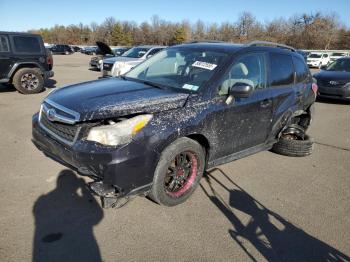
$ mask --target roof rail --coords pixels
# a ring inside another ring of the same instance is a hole
[[[223,41],[213,40],[194,40],[193,41],[183,42],[186,44],[203,43],[223,43]]]
[[[277,47],[290,50],[293,52],[296,52],[296,49],[290,46],[282,44],[270,42],[264,41],[253,41],[245,45],[250,46],[268,46]]]

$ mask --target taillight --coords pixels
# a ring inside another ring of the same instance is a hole
[[[312,89],[316,98],[317,95],[318,87],[319,86],[315,83],[312,84]]]
[[[50,56],[48,56],[47,59],[47,64],[51,65],[52,64],[52,60]]]

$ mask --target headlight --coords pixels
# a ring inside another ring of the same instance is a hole
[[[87,140],[97,142],[102,144],[107,145],[115,146],[125,144],[130,142],[133,136],[134,136],[152,119],[152,115],[148,114],[149,115],[140,115],[117,123],[113,123],[109,125],[105,125],[96,127],[94,127],[90,130],[88,135]]]

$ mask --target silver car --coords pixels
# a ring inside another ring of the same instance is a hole
[[[102,69],[101,67],[102,77],[106,77],[110,76],[117,77],[126,73],[134,67],[165,48],[165,46],[157,46],[145,45],[143,46],[138,46],[134,47],[127,51],[122,55],[118,57],[107,58],[103,60]]]

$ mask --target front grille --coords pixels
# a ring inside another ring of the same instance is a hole
[[[44,112],[42,112],[40,119],[41,124],[47,129],[59,137],[62,138],[70,143],[72,143],[74,140],[78,130],[78,127],[75,125],[71,125],[63,123],[57,122],[52,122],[49,120]]]
[[[57,104],[47,98],[42,105],[40,116],[40,125],[48,134],[52,136],[57,140],[70,145],[74,142],[79,132],[81,125],[76,124],[77,121],[79,121],[80,115],[76,112]]]
[[[325,80],[319,80],[318,83],[319,86],[321,86],[333,88],[339,88],[343,87],[346,83],[347,82],[341,81]]]
[[[113,66],[113,64],[105,63],[103,65],[103,70],[107,71],[111,71],[111,70]]]

